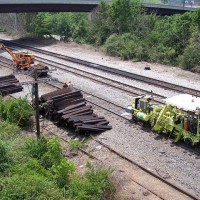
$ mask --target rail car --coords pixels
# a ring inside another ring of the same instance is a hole
[[[153,97],[149,96],[140,96],[133,98],[131,107],[132,117],[133,121],[140,122],[145,125],[149,125],[154,132],[160,133],[164,133],[174,137],[176,143],[180,140],[184,140],[188,144],[194,146],[200,142],[200,98],[187,94],[180,94],[163,100],[164,104],[163,105],[154,103]]]

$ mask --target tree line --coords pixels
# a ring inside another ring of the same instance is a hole
[[[88,15],[83,13],[43,13],[25,14],[25,30],[33,36],[42,37],[45,35],[51,35],[55,34],[61,36],[65,41],[72,40],[79,43],[87,43],[101,48],[108,54],[112,56],[118,56],[124,59],[136,61],[141,61],[156,62],[169,65],[178,66],[188,70],[196,71],[200,72],[200,8],[194,12],[187,12],[183,14],[179,14],[170,16],[157,16],[155,13],[147,14],[145,9],[138,0],[113,0],[111,4],[102,1],[99,7],[94,12],[90,21]]]

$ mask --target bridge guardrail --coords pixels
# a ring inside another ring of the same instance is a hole
[[[188,10],[194,10],[196,8],[200,7],[200,0],[198,2],[193,0],[174,0],[176,1],[172,0],[140,0],[140,2],[146,5],[153,5],[152,7],[156,5],[157,7],[164,8],[170,8],[174,7],[174,9],[182,9],[184,8]],[[192,9],[189,9],[190,8]]]

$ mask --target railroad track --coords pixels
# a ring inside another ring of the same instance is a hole
[[[94,95],[88,92],[75,87],[74,88],[78,90],[79,90],[85,94],[86,95],[92,96],[93,97],[102,101],[104,101],[104,103],[110,104],[110,105],[115,107],[115,109],[108,109],[100,105],[98,105],[98,104],[87,99],[87,103],[88,102],[96,106],[108,111],[113,114],[115,114],[115,115],[124,119],[128,120],[130,120],[125,117],[119,114],[119,110],[120,111],[124,110],[124,107],[123,107],[112,102],[102,98],[96,95]],[[57,89],[63,88],[62,87],[64,84],[65,83],[57,80],[55,84],[55,82],[53,83],[46,83],[49,85]],[[4,63],[0,62],[0,66],[13,70],[15,68],[10,67],[7,65],[8,63],[4,61],[2,62]],[[113,110],[117,110],[118,112],[114,112]]]
[[[180,195],[185,197],[185,199],[193,199],[197,200],[198,198],[184,190],[178,186],[164,179],[153,172],[140,165],[126,157],[116,150],[108,146],[108,145],[94,137],[92,137],[92,141],[93,140],[111,151],[112,152],[133,165],[136,166],[146,173],[162,182],[164,184],[165,184],[173,189],[171,190],[176,190]],[[128,120],[127,118],[122,116],[117,112],[113,112],[113,111],[109,109],[99,105],[96,103],[86,100],[89,102],[94,105],[99,107],[113,114],[126,120]],[[161,199],[165,199],[163,196],[156,191],[152,191],[151,189],[146,188],[146,186],[144,186],[140,185],[146,189],[151,193],[155,195]],[[49,85],[55,88],[62,88],[60,87],[64,84],[62,82],[58,82],[58,83],[60,86],[54,84],[46,83]],[[118,107],[118,109],[123,109],[123,107],[119,106],[101,98],[101,100]],[[100,98],[96,96],[91,94],[84,91],[83,92],[89,95],[91,95],[97,98]],[[88,153],[82,149],[80,150],[86,154],[90,155],[92,153]],[[94,156],[93,157],[92,155],[93,159],[100,160]],[[13,69],[14,68],[8,67],[9,69]],[[5,66],[6,68],[6,64],[1,66]],[[136,181],[134,181],[138,184],[140,184]],[[63,139],[62,137],[61,139]]]
[[[130,79],[139,81],[143,82],[157,86],[170,90],[177,91],[177,92],[190,94],[195,96],[200,97],[200,91],[198,90],[193,89],[163,81],[155,79],[140,75],[124,71],[117,69],[112,68],[107,66],[94,63],[79,59],[67,56],[52,52],[25,45],[20,44],[8,41],[2,40],[1,41],[8,45],[14,45],[19,47],[31,49],[33,51],[41,53],[47,55],[51,56],[74,63],[80,64],[87,67],[100,70],[106,72],[125,77]]]
[[[37,60],[50,67],[56,68],[62,71],[70,73],[74,75],[82,77],[86,79],[88,79],[106,86],[111,87],[129,95],[134,96],[152,95],[154,98],[154,102],[161,104],[165,103],[161,100],[166,98],[166,97],[162,95],[143,89],[138,88],[130,85],[113,80],[93,73],[78,69],[75,68],[68,65],[62,64],[61,64],[58,62],[52,61],[48,59],[42,58],[44,59],[37,59]],[[9,60],[4,58],[5,59],[1,62],[5,63],[3,64],[7,64],[11,61]],[[46,60],[46,62],[43,61]]]

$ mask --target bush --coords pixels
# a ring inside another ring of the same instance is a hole
[[[135,36],[134,35],[129,33],[124,33],[126,34],[118,35],[114,34],[109,37],[106,41],[104,46],[103,47],[108,54],[112,56],[118,56],[123,58],[124,59],[132,59],[141,60],[143,59],[143,55],[142,46],[139,42],[139,39]]]
[[[21,175],[25,174],[34,175],[38,175],[46,177],[49,180],[53,180],[53,177],[50,171],[44,168],[41,164],[39,160],[32,158],[28,158],[28,156],[25,163],[17,163],[12,167],[10,171],[11,171],[12,175],[16,174]]]
[[[75,168],[74,164],[63,157],[60,144],[57,139],[47,139],[43,137],[38,139],[34,139],[29,137],[24,137],[22,134],[22,138],[18,138],[12,141],[8,140],[8,143],[0,140],[0,171],[1,175],[0,184],[0,199],[4,200],[11,199],[42,199],[63,199],[63,191],[65,191],[68,199],[88,200],[93,199],[101,199],[108,196],[107,192],[111,192],[113,188],[112,184],[109,179],[110,169],[96,169],[92,166],[88,164],[88,169],[83,177],[74,174]]]
[[[10,165],[10,161],[11,161],[9,157],[8,156],[8,147],[6,143],[0,140],[0,172],[4,172]]]
[[[165,64],[172,64],[172,63],[174,64],[176,56],[175,54],[176,54],[175,50],[172,48],[163,46],[162,44],[161,44],[156,47],[149,48],[148,52],[149,60],[149,61],[154,62],[159,62]]]
[[[59,164],[62,158],[62,152],[61,147],[58,141],[59,140],[53,139],[47,140],[46,138],[42,137],[37,140],[36,139],[30,138],[26,141],[26,146],[25,148],[27,153],[30,157],[35,158],[39,160],[43,167],[47,168],[51,168],[54,164],[55,165]]]
[[[33,138],[27,138],[27,139],[25,143],[25,150],[28,156],[33,157],[31,158],[35,158],[39,160],[41,159],[43,155],[47,152],[47,139],[44,137],[42,137],[37,140]]]
[[[20,132],[20,128],[16,125],[15,124],[11,124],[8,122],[4,121],[0,121],[0,139],[4,140],[13,139],[17,136],[18,136]]]
[[[102,168],[95,169],[91,164],[87,164],[88,169],[84,175],[83,177],[78,176],[76,175],[72,176],[68,191],[67,192],[67,196],[69,199],[78,200],[92,200],[90,199],[100,200],[106,198],[108,193],[111,194],[114,189],[114,188],[109,178],[111,171],[110,169],[100,169]]]
[[[7,122],[13,123],[17,125],[24,126],[28,123],[30,118],[33,114],[33,109],[30,104],[26,99],[22,99],[21,98],[17,99],[9,99],[5,101],[4,102],[1,98],[0,103],[0,117],[4,120],[9,121]]]
[[[0,194],[0,199],[3,200],[11,199],[13,200],[24,199],[33,200],[37,199],[39,200],[48,199],[55,200],[62,199],[62,192],[54,183],[54,182],[49,181],[44,177],[40,175],[25,173],[23,174],[16,174],[10,177],[4,178],[4,179],[0,181],[1,185]]]
[[[66,160],[67,159],[62,159],[60,163],[58,165],[54,165],[51,169],[51,171],[53,175],[53,177],[59,187],[62,188],[68,185],[69,183],[69,178],[72,173],[75,169],[75,165],[71,162]]]
[[[179,56],[179,60],[180,66],[184,68],[185,69],[189,70],[193,68],[199,69],[197,68],[200,67],[200,33],[196,30],[193,34],[191,40],[190,38],[190,43],[188,45],[184,50],[184,52],[182,56]]]
[[[190,70],[195,67],[198,66],[200,66],[200,48],[199,48],[194,44],[190,44],[192,45],[187,46],[185,50],[183,55],[179,57],[180,66],[184,68],[185,69]]]

